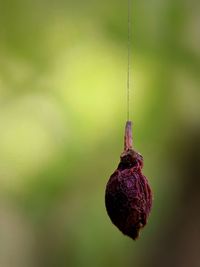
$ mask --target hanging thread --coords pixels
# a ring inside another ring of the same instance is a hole
[[[128,0],[128,56],[127,73],[127,121],[129,121],[130,115],[130,57],[131,41],[131,0]]]

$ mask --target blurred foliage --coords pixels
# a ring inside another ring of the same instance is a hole
[[[197,249],[199,245],[200,235],[195,232],[200,221],[196,213],[190,212],[192,207],[199,204],[199,191],[193,191],[199,177],[194,164],[191,178],[186,176],[199,154],[200,112],[200,67],[199,2],[194,0],[138,1],[133,2],[132,11],[133,15],[132,50],[131,118],[134,122],[134,142],[136,149],[143,154],[145,161],[144,173],[148,176],[154,192],[154,207],[147,226],[143,231],[139,240],[135,242],[125,237],[111,224],[104,207],[104,191],[107,180],[116,167],[123,147],[123,134],[126,117],[127,18],[127,6],[125,1],[64,1],[0,0],[0,209],[0,266],[5,267],[59,267],[70,266],[74,267],[91,266],[97,267],[124,266],[152,267],[159,266],[185,266],[196,267],[200,266],[200,260]],[[190,207],[187,193],[188,187],[193,193]],[[186,240],[185,233],[187,228],[195,230]],[[170,231],[172,224],[177,226],[176,232]],[[187,178],[191,180],[191,185],[186,184]],[[186,219],[181,217],[186,211]]]

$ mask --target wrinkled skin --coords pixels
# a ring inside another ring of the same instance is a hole
[[[148,216],[150,212],[152,204],[152,195],[150,187],[146,178],[143,174],[141,170],[143,166],[143,159],[141,155],[132,149],[129,149],[121,154],[121,160],[116,171],[112,174],[107,184],[106,188],[105,201],[107,212],[111,220],[116,227],[124,234],[130,237],[135,240],[139,235],[139,230],[146,225]]]

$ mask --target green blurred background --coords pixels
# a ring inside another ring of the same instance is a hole
[[[164,267],[200,267],[200,177],[199,173],[200,143],[200,15],[200,2],[195,0],[133,1],[132,9],[133,19],[131,58],[132,62],[131,103],[131,118],[134,123],[134,146],[144,157],[144,173],[148,177],[154,193],[153,209],[147,226],[142,232],[139,240],[135,242],[121,234],[111,223],[106,213],[104,202],[104,190],[108,179],[117,166],[123,147],[123,137],[126,118],[127,21],[127,3],[123,0],[80,1],[14,0],[0,0],[0,267],[133,267]]]

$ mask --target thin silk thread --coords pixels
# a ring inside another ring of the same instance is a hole
[[[131,40],[131,0],[128,0],[128,56],[127,73],[127,119],[129,122],[130,114],[130,56]]]

